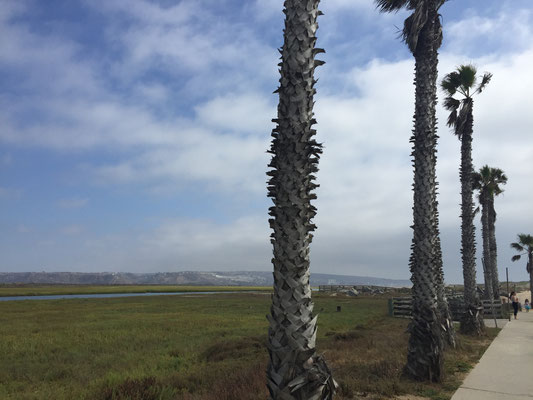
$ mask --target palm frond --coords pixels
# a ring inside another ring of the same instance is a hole
[[[457,91],[461,84],[459,74],[455,71],[453,71],[445,76],[441,82],[441,87],[449,96],[453,96]]]
[[[413,12],[404,22],[404,26],[402,34],[403,38],[410,50],[414,54],[417,48],[419,36],[428,19],[428,11],[427,2],[422,0],[423,1],[418,1],[411,1],[409,6],[416,5]]]
[[[450,96],[444,99],[443,104],[446,110],[451,111],[457,111],[460,105],[460,100],[458,100]]]
[[[529,234],[519,234],[518,236],[520,244],[525,247],[530,247],[528,248],[533,249],[533,236]]]
[[[512,257],[511,261],[515,262],[516,261],[520,260],[521,256],[522,255],[516,255]]]
[[[477,71],[476,67],[470,64],[471,65],[461,65],[458,69],[459,78],[461,83],[461,86],[464,90],[466,92],[473,87],[476,81],[476,75]]]
[[[512,248],[520,252],[526,251],[525,250],[525,248],[519,243],[515,242],[510,244],[511,248]]]
[[[486,165],[481,168],[477,174],[477,179],[479,179],[479,184],[482,190],[487,192],[491,196],[497,196],[505,191],[503,189],[500,185],[505,185],[507,182],[507,178],[501,169],[489,167],[490,166]],[[476,189],[480,190],[479,188]]]
[[[490,73],[486,72],[483,76],[481,82],[476,89],[477,94],[478,93],[481,93],[484,89],[485,87],[490,81],[493,75]]]
[[[463,133],[466,130],[469,116],[472,115],[472,102],[470,98],[465,98],[462,103],[462,105],[457,116],[456,122],[454,126],[455,126],[455,133],[461,140]]]
[[[444,99],[443,104],[444,106],[450,113],[448,117],[447,124],[450,127],[455,127],[455,126],[457,122],[457,111],[460,105],[460,101],[450,96]]]
[[[378,8],[380,12],[396,12],[403,8],[408,8],[410,4],[413,1],[407,0],[375,0],[376,7]]]

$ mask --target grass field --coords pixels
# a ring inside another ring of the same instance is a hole
[[[206,296],[188,295],[108,299],[0,302],[0,398],[8,400],[40,399],[165,400],[175,399],[194,400],[245,400],[266,399],[265,376],[268,355],[265,347],[270,295],[243,293]],[[479,359],[496,331],[490,330],[489,337],[480,339],[461,338],[461,349],[448,352],[446,363],[447,377],[440,385],[415,383],[401,377],[401,370],[405,361],[407,341],[406,320],[387,317],[387,302],[385,298],[350,298],[316,295],[315,311],[319,313],[318,350],[324,354],[340,386],[338,400],[361,398],[370,399],[392,398],[401,394],[414,394],[434,399],[448,399],[460,383],[465,373]],[[336,312],[337,305],[342,307],[342,312]]]
[[[99,286],[91,285],[40,285],[28,284],[26,285],[0,285],[0,296],[26,296],[49,295],[88,294],[134,293],[150,293],[173,292],[200,292],[204,291],[215,292],[233,292],[248,291],[271,292],[273,287],[255,286],[206,286],[162,285],[103,285]]]

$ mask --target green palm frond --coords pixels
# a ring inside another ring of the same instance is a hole
[[[475,176],[476,182],[473,183],[477,185],[474,189],[482,191],[490,196],[497,196],[505,191],[503,189],[501,186],[507,184],[507,177],[501,169],[489,167],[488,165],[484,165]]]
[[[533,236],[529,234],[525,234],[521,233],[523,234],[518,234],[518,242],[511,243],[511,247],[519,252],[526,252],[530,254],[530,256],[533,252]],[[519,259],[521,255],[517,255],[513,256],[512,261],[515,261]]]
[[[473,87],[476,81],[476,77],[477,71],[476,67],[470,64],[471,65],[461,65],[457,70],[463,91],[466,93]]]
[[[533,236],[529,234],[519,234],[518,236],[520,244],[525,247],[529,247],[529,249],[527,250],[533,249]]]
[[[453,96],[457,91],[457,90],[461,85],[459,73],[455,71],[453,71],[445,76],[441,83],[441,87],[449,96]]]

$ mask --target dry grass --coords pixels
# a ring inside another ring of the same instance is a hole
[[[441,400],[449,399],[460,385],[466,374],[477,362],[498,332],[494,329],[489,329],[487,336],[482,338],[475,338],[459,335],[459,345],[457,349],[448,350],[445,357],[445,374],[442,382],[438,384],[415,382],[403,376],[403,369],[406,360],[408,336],[406,331],[408,320],[402,319],[385,318],[371,326],[357,327],[353,331],[330,335],[330,342],[324,344],[326,355],[340,385],[337,400],[360,399],[377,399],[418,398]]]
[[[266,347],[267,315],[270,300],[266,295],[238,294],[213,297],[190,297],[131,298],[100,300],[28,301],[0,305],[0,398],[12,400],[35,399],[148,400],[257,400],[268,398],[265,373],[268,360]],[[489,330],[489,336],[481,339],[460,337],[461,348],[447,352],[445,364],[446,376],[441,384],[416,383],[401,377],[407,351],[407,320],[387,317],[387,298],[366,298],[332,297],[319,295],[314,298],[318,314],[318,351],[324,354],[340,386],[337,400],[360,399],[389,399],[407,395],[438,400],[449,399],[467,372],[481,356],[495,334],[495,330]],[[335,312],[340,304],[343,312]]]

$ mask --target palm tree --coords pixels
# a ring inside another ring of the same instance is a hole
[[[482,335],[484,328],[482,310],[476,290],[475,238],[472,175],[473,173],[472,154],[473,112],[473,96],[483,90],[493,75],[485,73],[480,83],[476,86],[476,68],[471,65],[462,65],[456,70],[446,75],[441,84],[448,97],[444,99],[444,106],[450,113],[447,124],[454,129],[454,133],[461,142],[461,160],[460,173],[462,202],[461,207],[461,248],[463,268],[465,312],[462,317],[460,330],[464,333]],[[459,99],[452,97],[458,93],[463,98]]]
[[[313,306],[309,281],[310,272],[309,247],[315,226],[311,221],[317,210],[310,202],[317,197],[312,191],[318,186],[314,182],[321,146],[313,138],[316,132],[312,127],[316,122],[313,117],[313,97],[315,93],[314,68],[324,63],[315,59],[315,55],[323,50],[315,48],[319,0],[286,0],[284,4],[285,21],[284,42],[281,52],[279,97],[278,114],[272,134],[273,140],[269,151],[273,156],[269,165],[268,195],[274,203],[269,212],[272,217],[269,221],[272,229],[271,241],[273,245],[274,291],[269,317],[269,350],[270,360],[267,372],[267,384],[272,400],[332,399],[335,391],[335,383],[324,360],[316,354],[315,347],[317,316],[313,315]]]
[[[528,260],[526,265],[526,269],[530,276],[530,299],[533,299],[533,236],[529,234],[518,234],[518,242],[511,243],[511,247],[521,253],[512,257],[512,262],[519,260],[521,256],[527,254]]]
[[[497,262],[497,247],[495,233],[495,228],[496,214],[494,206],[494,198],[503,192],[501,185],[507,184],[507,178],[501,169],[496,168],[492,168],[486,165],[480,169],[480,171],[473,174],[473,188],[480,191],[478,197],[482,210],[482,214],[481,218],[482,224],[483,250],[483,258],[487,267],[487,272],[485,282],[486,289],[490,284],[492,287],[492,294],[495,299],[499,299],[499,284]]]
[[[445,299],[438,225],[436,167],[436,109],[438,50],[442,42],[442,28],[438,11],[446,0],[374,0],[381,12],[395,12],[404,8],[413,12],[405,21],[402,36],[415,59],[415,109],[413,134],[411,138],[414,173],[413,238],[411,247],[410,268],[412,277],[413,317],[409,326],[410,334],[407,363],[405,371],[409,376],[419,380],[439,381],[442,375],[444,336],[454,337],[447,304],[441,302]]]

